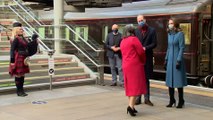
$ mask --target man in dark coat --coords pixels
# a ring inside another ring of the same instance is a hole
[[[122,63],[121,56],[120,45],[122,38],[121,32],[120,34],[118,31],[118,25],[114,24],[112,27],[112,32],[107,35],[109,36],[107,36],[105,44],[107,49],[107,57],[108,57],[111,70],[112,78],[112,82],[111,86],[116,86],[117,84],[117,78],[116,67],[117,65],[119,76],[119,81],[121,86],[123,86],[123,80]]]
[[[146,55],[146,59],[145,70],[147,85],[147,93],[144,97],[145,99],[144,103],[148,105],[153,106],[153,104],[150,100],[150,83],[149,79],[150,79],[153,73],[153,50],[157,45],[157,37],[155,29],[149,26],[148,25],[144,16],[142,15],[138,15],[137,17],[138,27],[135,32],[136,36],[138,37],[144,48]],[[141,104],[141,96],[138,96],[136,100],[136,105]]]

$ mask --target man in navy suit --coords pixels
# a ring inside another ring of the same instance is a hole
[[[137,17],[138,27],[135,32],[136,35],[142,44],[144,48],[146,55],[146,59],[145,70],[147,85],[147,93],[144,97],[145,99],[144,103],[148,105],[153,106],[153,104],[150,100],[150,83],[149,79],[150,79],[153,73],[153,50],[157,45],[157,35],[155,29],[149,26],[148,25],[144,16],[142,15],[138,15]],[[136,99],[136,105],[141,104],[141,96],[138,96]]]
[[[117,86],[117,78],[116,67],[117,65],[119,76],[119,81],[121,86],[123,86],[123,79],[122,66],[121,53],[120,49],[120,45],[122,38],[121,32],[120,34],[118,31],[118,25],[114,24],[112,27],[112,32],[108,34],[106,40],[105,44],[107,49],[107,55],[109,62],[111,70],[112,78],[112,82],[111,86]]]

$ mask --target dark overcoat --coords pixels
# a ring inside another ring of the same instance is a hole
[[[122,37],[121,33],[118,32],[117,37],[118,35],[119,40],[120,39],[118,43],[115,43],[115,40],[112,38],[114,38],[114,34],[112,32],[108,34],[105,42],[105,45],[107,49],[107,55],[106,53],[107,57],[113,58],[113,57],[115,53],[111,48],[112,46],[116,45],[116,47],[120,47],[120,42],[121,44]],[[120,58],[121,56],[121,52],[120,49],[117,53]]]
[[[145,54],[146,52],[146,58],[145,71],[147,79],[151,78],[151,77],[153,73],[153,50],[157,45],[157,35],[155,29],[151,27],[148,27],[147,32],[143,35],[141,31],[142,30],[137,29],[136,28],[135,33],[138,38],[142,44],[146,49]]]

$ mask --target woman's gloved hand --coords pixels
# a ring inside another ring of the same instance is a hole
[[[36,41],[39,36],[36,34],[33,34],[32,37],[33,42],[35,39]]]
[[[177,61],[176,65],[176,69],[180,69],[181,62],[179,61]]]
[[[167,70],[167,61],[164,61],[164,69]]]

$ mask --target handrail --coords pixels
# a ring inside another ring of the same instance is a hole
[[[78,50],[87,58],[94,64],[96,65],[94,66],[100,67],[105,65],[98,65],[98,64],[93,61],[95,60],[93,60],[84,52],[77,46],[75,45],[76,44],[71,41],[67,39],[57,39],[53,38],[49,38],[47,39],[43,39],[46,40],[58,40],[63,41],[61,40],[67,41],[71,44]],[[102,51],[103,53],[103,50]],[[101,52],[101,51],[100,50],[100,52]]]
[[[30,33],[25,29],[29,29],[24,27],[23,30],[24,28],[25,33],[27,33],[27,35],[31,35],[31,33]],[[45,49],[42,45],[38,44],[43,48],[44,51]]]
[[[66,27],[76,35],[85,43],[96,52],[103,52],[103,50],[97,50],[86,41],[78,34],[69,26],[65,24],[63,25],[57,25],[60,27],[64,27],[62,26]],[[66,39],[62,39],[60,40],[65,40],[69,42],[71,44],[77,49],[88,59],[97,67],[100,67],[104,65],[99,65],[93,60],[85,53],[75,45],[72,41]],[[56,27],[58,26],[50,25],[43,25],[31,15],[20,5],[19,5],[24,11],[25,12],[32,18],[34,19],[32,20],[35,20],[38,25],[42,27]],[[22,19],[30,28],[34,28],[33,27],[17,12],[16,11],[12,6],[8,5],[8,7]],[[47,48],[47,51],[51,50],[40,40],[39,40],[42,44],[43,45]],[[34,30],[35,33],[39,35],[39,37],[41,37],[39,33],[38,32]],[[15,2],[18,4],[19,4],[16,0]],[[50,39],[54,40],[53,38]],[[47,38],[42,38],[45,39]]]
[[[39,26],[43,27],[48,26],[56,27],[53,25],[46,25],[39,23],[41,22],[36,19],[30,14],[29,13],[22,5],[22,4],[17,1],[18,0],[13,0],[16,4],[30,16],[35,22],[39,24]],[[76,35],[86,44],[92,49],[96,52],[99,52],[101,50],[97,50],[92,46],[85,40],[77,33],[69,26],[66,24],[62,25],[59,26],[65,26],[66,27]]]
[[[91,48],[92,48],[92,50],[96,51],[94,52],[99,52],[103,50],[101,50],[97,49],[99,50],[96,49],[92,46],[86,41],[77,33],[69,26],[66,24],[62,25],[64,24],[60,25],[57,25],[60,27],[66,27],[70,30],[76,35],[86,44]],[[54,25],[53,25],[41,25],[41,27],[58,27]],[[49,38],[44,38],[47,39]]]
[[[35,19],[35,17],[34,17],[30,14],[29,13],[24,7],[23,9],[23,6],[16,0],[12,0],[23,10],[34,20],[41,26],[42,24]]]
[[[83,54],[84,54],[84,56],[88,58],[94,65],[95,63],[95,66],[99,67],[101,65],[98,65],[98,64],[93,61],[95,60],[93,60],[87,55],[86,54],[85,52],[84,52],[77,46],[71,41],[66,39],[59,39],[62,40],[67,41],[71,44]]]
[[[12,7],[8,5],[8,7],[22,19],[26,24],[32,28],[34,28],[23,18],[21,17],[23,16],[18,15],[20,14],[16,12]],[[49,51],[50,49],[43,43],[44,42],[39,39],[39,42],[46,47],[46,50]],[[39,37],[41,37],[37,31],[33,31],[37,34],[38,34]],[[31,33],[33,34],[32,31]],[[28,30],[29,30],[29,29],[28,28]]]
[[[14,10],[15,9],[11,7],[13,6],[8,5],[9,8],[15,13],[17,14],[15,15],[18,15],[30,28],[33,28],[21,15]],[[37,31],[34,32],[39,33]]]
[[[46,44],[43,43],[43,41],[40,38],[38,38],[39,42],[41,44],[42,48],[46,51],[47,50],[47,51],[50,51],[50,48],[48,46],[46,46]],[[32,36],[33,32],[28,27],[24,27],[24,29],[27,29],[27,31],[29,31],[31,33]],[[43,46],[45,46],[43,47]],[[44,47],[46,47],[44,48]],[[26,31],[26,30],[25,30]]]
[[[76,35],[85,43],[91,48],[95,51],[98,52],[100,51],[98,50],[97,50],[86,41],[78,34],[72,29],[71,28],[71,27],[66,24],[64,25]]]

